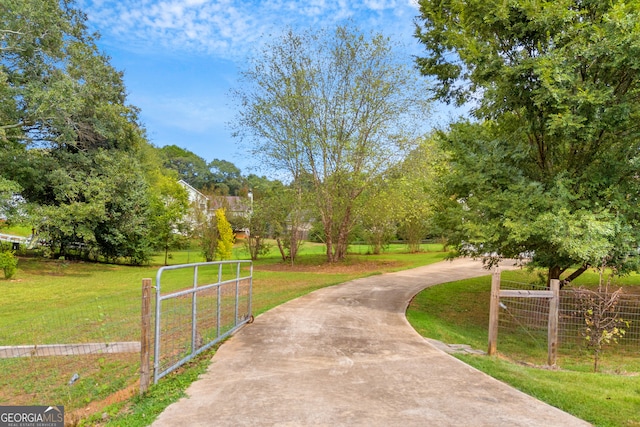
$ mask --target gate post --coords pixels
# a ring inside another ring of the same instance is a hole
[[[551,291],[553,294],[549,302],[548,338],[548,366],[556,366],[558,343],[558,329],[559,307],[559,279],[552,279],[550,282]]]
[[[151,331],[151,287],[152,279],[146,277],[142,282],[142,301],[141,324],[141,346],[140,385],[140,394],[145,393],[149,388],[151,376],[150,363]]]
[[[492,274],[491,291],[490,305],[489,328],[488,337],[489,335],[488,351],[488,355],[495,355],[497,348],[498,324],[500,293],[500,279],[501,275],[499,267],[495,267]]]

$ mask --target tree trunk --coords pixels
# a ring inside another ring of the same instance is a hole
[[[351,209],[347,208],[339,228],[338,233],[337,240],[335,244],[333,260],[332,262],[335,262],[344,260],[347,254],[348,246],[349,231],[351,227]]]
[[[282,241],[280,237],[277,237],[276,240],[277,245],[283,261],[286,261],[286,252],[283,245]]]
[[[327,261],[331,263],[335,261],[334,250],[333,227],[332,221],[332,217],[323,214],[322,222],[325,234],[325,238]]]
[[[335,261],[334,257],[333,248],[333,240],[331,236],[327,234],[326,239],[326,249],[327,259],[330,263]]]
[[[589,264],[585,264],[576,270],[566,278],[560,281],[560,275],[568,269],[566,267],[564,268],[557,265],[549,268],[548,275],[547,287],[550,288],[550,280],[555,279],[559,280],[561,289],[566,285],[570,283],[578,277],[583,273],[589,268]]]
[[[560,280],[560,275],[567,269],[556,265],[557,266],[549,267],[548,273],[547,288],[547,289],[551,289],[550,284],[552,279],[553,280]]]
[[[293,266],[295,259],[297,255],[298,247],[298,228],[297,221],[291,224],[290,237],[290,242],[289,253],[291,265]]]
[[[589,264],[584,264],[565,279],[560,282],[560,288],[564,287],[565,285],[570,283],[578,277],[583,273],[589,268]]]

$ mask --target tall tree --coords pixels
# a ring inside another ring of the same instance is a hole
[[[28,146],[41,146],[72,151],[102,148],[130,148],[139,142],[140,132],[136,122],[137,109],[125,104],[126,93],[121,74],[109,64],[109,58],[100,52],[95,44],[96,34],[90,34],[85,25],[86,17],[75,7],[73,0],[18,0],[8,0],[0,6],[0,83],[3,105],[0,123],[5,144],[19,142]]]
[[[366,36],[357,29],[341,25],[332,32],[323,30],[298,34],[289,30],[252,59],[244,72],[242,85],[235,92],[240,107],[235,125],[237,136],[249,138],[252,142],[251,151],[267,165],[278,171],[286,171],[292,183],[303,183],[302,178],[310,177],[312,200],[324,230],[328,262],[339,261],[345,257],[350,233],[357,221],[354,205],[370,182],[401,158],[424,117],[426,110],[419,83],[407,65],[397,56],[389,39],[379,35]],[[298,187],[301,199],[304,188]]]
[[[451,157],[452,174],[449,178],[449,212],[457,211],[454,240],[464,252],[496,252],[505,256],[515,256],[526,251],[533,256],[533,264],[548,268],[549,278],[557,278],[575,263],[581,267],[564,279],[569,282],[591,265],[600,265],[603,260],[621,270],[637,268],[637,247],[640,242],[638,209],[640,134],[640,26],[640,6],[639,2],[563,0],[552,1],[504,0],[475,1],[465,0],[421,0],[420,5],[421,17],[416,33],[429,55],[418,59],[419,69],[439,82],[433,93],[435,98],[459,104],[470,103],[477,121],[457,124],[441,138]]]
[[[76,8],[72,0],[8,0],[0,3],[0,175],[19,184],[26,201],[40,205],[42,227],[61,250],[68,244],[82,244],[110,258],[126,257],[136,264],[148,258],[148,243],[145,238],[148,208],[147,181],[135,171],[140,164],[140,150],[146,143],[143,129],[137,124],[137,109],[126,103],[126,91],[121,74],[111,66],[108,57],[99,51],[95,43],[97,35],[89,33],[85,24],[86,17]]]

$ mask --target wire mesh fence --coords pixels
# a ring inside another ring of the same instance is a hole
[[[618,327],[618,333],[608,342],[603,343],[604,348],[609,348],[615,345],[618,351],[638,352],[640,348],[640,296],[634,288],[623,289],[607,313],[597,307],[598,302],[609,301],[614,290],[619,288],[613,287],[599,292],[597,286],[581,287],[582,288],[566,287],[560,291],[558,321],[558,354],[568,354],[587,348],[596,335],[592,319],[594,315],[608,318],[614,322],[612,327]],[[500,297],[500,309],[498,326],[501,351],[509,351],[510,347],[528,347],[532,349],[546,349],[550,300],[546,298],[532,298]],[[546,286],[501,280],[501,289],[524,290],[546,290]],[[591,295],[591,303],[585,304],[585,291]],[[603,312],[598,314],[598,310]]]
[[[589,334],[586,328],[596,329],[599,325],[593,325],[594,316],[604,322],[608,320],[611,324],[611,328],[617,328],[620,332],[614,343],[624,349],[640,351],[640,295],[626,291],[621,287],[622,291],[616,298],[613,294],[620,288],[610,288],[599,291],[594,289],[574,288],[570,287],[561,291],[560,321],[562,326],[560,330],[560,338],[562,345],[566,348],[573,348],[583,344]]]
[[[142,338],[142,283],[138,282],[112,291],[83,289],[81,295],[71,287],[53,295],[31,295],[28,299],[42,298],[43,309],[19,311],[20,302],[14,301],[2,309],[11,311],[11,316],[6,316],[0,324],[0,405],[61,405],[65,407],[65,418],[72,422],[94,410],[100,403],[128,397],[140,391]],[[233,265],[201,267],[194,282],[193,273],[185,270],[167,276],[163,283],[164,291],[180,295],[163,301],[158,336],[162,352],[158,359],[158,369],[164,370],[189,355],[195,355],[208,348],[213,341],[223,338],[251,317],[251,262]],[[150,309],[144,324],[155,325],[157,312]],[[149,334],[148,348],[156,348],[156,342],[154,334]],[[195,288],[200,289],[196,301],[190,291]],[[150,305],[154,307],[157,303],[154,297]],[[26,288],[20,292],[31,292]]]
[[[140,355],[140,287],[118,293],[100,294],[91,299],[83,299],[83,304],[74,304],[72,294],[65,303],[58,302],[59,306],[53,306],[37,315],[24,314],[21,320],[2,324],[0,333],[0,405],[64,405],[68,412],[105,398],[116,391],[134,386],[139,375]],[[43,296],[43,303],[47,303],[47,298]]]
[[[159,271],[156,281],[156,322],[154,344],[155,348],[154,375],[154,382],[196,355],[203,350],[218,342],[240,326],[251,320],[251,309],[252,263],[248,261],[226,261],[228,262],[205,263],[168,267]],[[184,283],[193,283],[190,288],[184,289]],[[175,289],[177,283],[182,283],[182,288]]]

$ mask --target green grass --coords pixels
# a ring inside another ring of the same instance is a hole
[[[200,354],[196,358],[184,365],[178,370],[168,375],[160,382],[143,395],[138,395],[130,399],[110,405],[100,412],[79,421],[81,426],[93,426],[100,425],[106,427],[138,427],[147,426],[168,406],[186,395],[185,391],[199,376],[205,372],[210,363],[211,358],[215,352],[214,348]]]
[[[576,416],[597,426],[605,427],[640,426],[640,382],[638,376],[630,376],[588,373],[573,371],[556,371],[522,366],[499,358],[482,356],[459,356],[460,359],[474,367],[526,393]]]
[[[537,398],[598,426],[640,426],[640,358],[637,353],[626,350],[624,346],[608,348],[601,362],[604,373],[592,374],[592,359],[590,355],[579,349],[561,351],[558,360],[559,371],[535,367],[546,362],[546,333],[541,338],[542,346],[530,345],[527,336],[499,337],[498,351],[501,357],[475,356],[458,356],[463,361]],[[490,276],[439,285],[426,289],[414,298],[407,312],[407,319],[421,335],[450,343],[468,344],[475,348],[485,350],[487,346],[488,304],[490,296]],[[536,278],[527,271],[503,272],[503,279],[523,282]],[[639,290],[640,276],[634,275],[625,278],[624,284],[631,290]],[[590,273],[580,280],[582,284],[597,282],[597,275]]]
[[[32,232],[32,228],[29,226],[18,225],[4,226],[0,222],[0,233],[7,234],[15,235],[25,237],[31,236]]]
[[[2,310],[2,326],[0,330],[0,345],[47,344],[139,340],[141,284],[143,277],[155,279],[157,270],[164,262],[164,253],[153,258],[153,266],[140,267],[20,257],[17,275],[11,280],[0,279],[0,306]],[[63,404],[68,413],[113,395],[116,391],[132,387],[135,382],[139,364],[139,355],[134,354],[37,358],[0,359],[0,404]],[[447,255],[443,252],[403,254],[404,246],[398,245],[381,255],[366,255],[364,248],[356,248],[345,262],[329,265],[325,264],[324,245],[305,243],[294,266],[282,262],[274,250],[269,256],[254,263],[253,313],[257,315],[287,301],[317,289],[365,276],[404,269],[439,261]],[[190,272],[186,270],[163,280],[163,291],[191,287]],[[171,252],[170,264],[204,261],[195,249]],[[234,249],[236,258],[248,259],[239,245]],[[68,382],[76,372],[81,378],[70,386]],[[216,271],[202,273],[208,277],[217,277]],[[140,405],[156,405],[141,400]],[[153,391],[148,399],[157,400]],[[233,273],[225,271],[224,278]]]
[[[164,254],[158,254],[149,268],[20,258],[18,274],[13,280],[0,280],[0,305],[3,311],[0,345],[31,343],[37,337],[40,342],[72,342],[82,336],[108,337],[117,340],[137,339],[141,280],[145,277],[154,278],[159,266],[164,263]],[[554,371],[529,367],[524,364],[541,364],[541,349],[523,345],[518,339],[508,340],[502,338],[498,349],[505,354],[515,355],[511,359],[465,356],[459,358],[493,376],[598,426],[640,426],[640,382],[634,373],[640,372],[640,360],[635,353],[606,353],[602,362],[607,374],[592,374],[590,356],[580,352],[560,355],[559,362],[562,370]],[[111,396],[118,390],[134,387],[139,361],[135,355],[66,357],[63,365],[55,358],[0,359],[0,404],[62,404],[70,411]],[[380,256],[367,255],[368,247],[352,247],[347,261],[328,266],[324,263],[324,245],[306,243],[297,262],[293,265],[283,263],[276,252],[254,264],[254,282],[253,311],[257,315],[287,301],[317,289],[365,276],[415,267],[438,261],[446,257],[444,252],[404,253],[405,247],[397,244]],[[450,343],[465,343],[481,349],[486,349],[490,279],[485,277],[432,287],[417,296],[409,308],[408,317],[416,329],[424,335]],[[183,396],[187,386],[205,370],[211,356],[210,352],[182,369],[180,374],[171,374],[143,396],[107,406],[96,416],[85,421],[85,425],[146,426],[169,404]],[[195,249],[171,252],[170,264],[204,261]],[[532,281],[536,276],[526,271],[504,272],[506,279],[517,281]],[[167,289],[185,288],[182,280],[190,280],[188,272],[166,281]],[[637,275],[622,279],[630,291],[639,290]],[[578,284],[594,283],[598,276],[588,271]],[[74,372],[80,373],[80,380],[70,387],[66,382]],[[236,258],[249,258],[238,245],[234,250]]]

